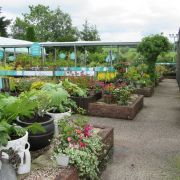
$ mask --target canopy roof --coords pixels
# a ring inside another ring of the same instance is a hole
[[[15,39],[10,38],[0,37],[0,51],[3,48],[5,48],[5,51],[8,52],[24,53],[28,53],[28,47],[30,47],[33,43],[29,41],[27,41]]]
[[[126,46],[135,47],[140,42],[122,42],[104,41],[76,41],[72,42],[41,42],[42,47],[66,47],[83,46]],[[0,37],[0,47],[3,48],[17,48],[30,47],[33,43],[33,42],[21,40],[9,38]]]
[[[129,46],[134,47],[138,45],[140,43],[138,42],[121,42],[105,41],[76,41],[74,42],[45,42],[39,43],[44,47],[50,47],[59,46],[63,47],[70,46],[68,47],[79,46]]]

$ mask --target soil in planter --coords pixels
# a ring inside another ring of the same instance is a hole
[[[40,123],[46,122],[52,117],[49,115],[45,114],[44,116],[40,116],[37,114],[36,113],[33,117],[29,118],[22,118],[22,121],[28,123],[28,124],[31,123],[29,124],[37,122]]]

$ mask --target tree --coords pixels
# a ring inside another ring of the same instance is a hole
[[[35,27],[31,26],[27,28],[26,31],[26,40],[34,42],[36,41],[35,33],[34,28]]]
[[[85,22],[83,25],[83,29],[84,30],[80,31],[80,36],[81,40],[88,41],[99,41],[100,39],[100,37],[97,29],[95,25],[90,25],[86,19]]]
[[[59,7],[55,10],[50,10],[49,6],[39,5],[35,6],[31,5],[33,6],[29,6],[30,12],[28,13],[23,14],[23,18],[19,19],[17,18],[15,23],[12,28],[13,36],[17,35],[16,31],[16,27],[23,30],[23,33],[23,34],[27,31],[24,31],[26,29],[29,27],[34,27],[35,35],[38,41],[42,42],[43,41],[72,41],[77,40],[77,30],[76,28],[72,26],[72,21],[70,15],[61,11]]]
[[[17,17],[12,27],[12,30],[11,28],[13,38],[18,39],[26,40],[26,30],[29,26],[29,24],[23,20]]]
[[[0,16],[0,36],[5,37],[9,36],[8,35],[7,31],[7,27],[10,25],[11,21],[11,20],[5,18],[7,17],[1,16]],[[1,13],[1,6],[0,8],[0,15]]]
[[[165,52],[167,52],[171,49],[171,45],[168,39],[162,35],[157,34],[155,35],[151,35],[146,37],[142,39],[141,43],[138,45],[137,50],[143,56],[145,60],[145,62],[148,66],[148,72],[150,76],[152,81],[154,82],[155,80],[155,66],[157,59],[159,55]]]

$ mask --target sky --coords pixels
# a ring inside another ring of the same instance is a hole
[[[163,32],[169,39],[169,34],[177,34],[180,26],[180,0],[0,0],[0,7],[2,7],[2,15],[14,20],[17,16],[21,17],[23,12],[24,13],[30,12],[29,11],[28,5],[33,5],[42,4],[48,6],[52,9],[57,9],[55,8],[60,7],[63,12],[69,13],[72,19],[73,25],[81,29],[84,22],[87,19],[90,24],[96,25],[100,35],[101,40],[108,41],[122,41],[126,42],[133,41],[140,41],[143,37],[152,34],[161,33]]]

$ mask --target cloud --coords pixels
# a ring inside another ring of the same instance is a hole
[[[171,1],[167,0],[124,0],[126,1],[114,0],[109,1],[101,0],[40,0],[7,0],[1,0],[1,5],[3,13],[6,17],[10,18],[14,18],[21,15],[23,13],[28,12],[28,5],[32,5],[42,4],[48,6],[50,6],[53,10],[59,6],[64,11],[70,14],[73,20],[73,24],[79,28],[82,28],[83,23],[86,18],[89,22],[96,25],[100,33],[101,39],[111,41],[115,40],[130,41],[135,41],[139,40],[146,35],[155,33],[159,33],[163,32],[167,35],[170,33],[177,33],[179,27],[180,11],[180,5],[179,0],[175,0]]]

